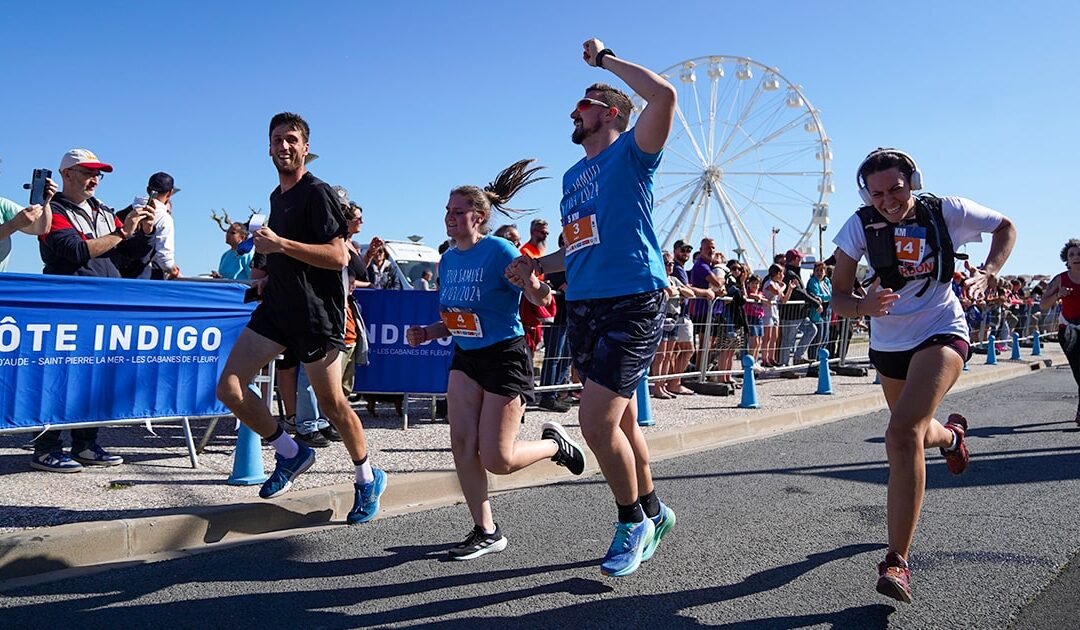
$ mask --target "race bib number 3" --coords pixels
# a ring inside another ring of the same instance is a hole
[[[445,311],[441,313],[441,319],[453,336],[458,337],[483,338],[481,322],[476,314],[467,312]]]
[[[927,233],[926,228],[913,226],[895,228],[894,237],[897,258],[900,263],[920,264],[925,256],[927,245]]]
[[[600,240],[595,214],[589,214],[563,225],[563,235],[565,243],[565,254],[571,254],[583,248],[598,244]]]

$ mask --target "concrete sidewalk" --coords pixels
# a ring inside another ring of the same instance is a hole
[[[256,487],[235,487],[224,484],[231,470],[235,434],[230,422],[219,424],[197,470],[190,468],[180,427],[156,426],[154,436],[140,427],[102,429],[102,442],[129,461],[123,467],[63,475],[31,471],[28,466],[30,452],[22,449],[31,434],[0,436],[0,529],[0,580],[11,580],[75,567],[154,560],[157,554],[239,542],[261,535],[341,523],[352,502],[352,465],[342,444],[319,450],[316,465],[298,479],[294,489],[278,500],[258,500]],[[656,426],[645,429],[654,461],[882,409],[886,401],[870,377],[832,377],[834,395],[815,395],[817,379],[770,379],[758,382],[759,410],[739,409],[739,394],[725,397],[690,396],[651,403]],[[406,432],[390,406],[380,407],[377,416],[362,412],[373,463],[390,473],[380,518],[462,501],[452,463],[447,424],[432,421],[422,408]],[[985,366],[983,357],[975,357],[954,391],[1023,376],[1048,364],[1065,362],[1058,348],[1053,346],[1034,359],[1026,349],[1022,361],[1001,361],[996,366]],[[490,476],[493,491],[558,482],[569,478],[565,469],[545,461],[505,477]],[[542,422],[553,420],[563,423],[571,434],[580,437],[575,409],[567,414],[529,411],[520,435],[538,439]],[[262,449],[267,471],[272,465],[272,451]],[[593,457],[584,475],[599,473]],[[204,421],[193,428],[198,435],[207,427]],[[980,413],[967,414],[977,427]]]

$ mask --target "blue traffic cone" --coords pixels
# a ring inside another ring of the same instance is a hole
[[[829,367],[829,353],[827,349],[823,347],[818,350],[818,359],[819,363],[818,370],[818,387],[815,393],[822,395],[829,395],[833,394],[831,383],[831,379]]]
[[[1032,356],[1041,356],[1041,349],[1040,332],[1036,330],[1033,335]]]
[[[639,384],[636,392],[637,402],[637,424],[640,426],[654,426],[656,423],[652,416],[649,391],[648,390],[648,382],[647,378],[643,378]]]
[[[990,334],[987,341],[987,356],[986,365],[993,365],[997,364],[997,358],[996,339],[994,335]]]
[[[1012,335],[1012,349],[1011,353],[1010,360],[1021,360],[1019,334],[1015,332]]]
[[[753,357],[749,355],[744,355],[742,359],[742,365],[744,369],[743,388],[741,401],[739,405],[740,408],[756,409],[760,406],[757,399],[756,390],[756,384],[754,372],[755,361]]]
[[[256,485],[261,484],[268,478],[264,471],[261,451],[260,436],[245,425],[241,424],[237,434],[237,444],[234,453],[233,470],[227,481],[228,485]]]

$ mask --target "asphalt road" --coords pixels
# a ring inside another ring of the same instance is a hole
[[[1080,431],[1071,422],[1076,403],[1073,380],[1067,370],[1055,369],[948,397],[941,414],[959,410],[970,418],[972,463],[964,477],[951,477],[937,452],[928,454],[928,493],[912,556],[914,605],[898,604],[875,593],[876,564],[884,555],[886,463],[882,435],[888,414],[878,413],[655,464],[660,496],[678,512],[678,524],[654,557],[632,576],[616,579],[601,577],[597,565],[611,537],[615,506],[600,477],[508,493],[495,498],[496,516],[511,542],[506,551],[469,562],[445,562],[444,550],[472,527],[463,505],[377,521],[363,526],[335,528],[100,573],[7,592],[0,603],[3,627],[140,628],[438,626],[470,628],[548,627],[737,628],[1068,628],[1080,617],[1080,560],[1068,565],[1080,549]]]

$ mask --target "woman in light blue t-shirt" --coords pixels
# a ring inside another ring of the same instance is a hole
[[[464,540],[449,550],[450,559],[468,560],[505,549],[507,541],[493,519],[488,493],[487,472],[505,475],[548,458],[580,475],[585,465],[584,452],[557,423],[544,423],[540,441],[515,440],[524,409],[524,395],[533,388],[533,371],[519,315],[521,293],[532,303],[545,307],[553,301],[552,289],[524,266],[515,266],[512,274],[506,271],[520,253],[508,240],[486,234],[492,208],[513,217],[505,206],[520,189],[536,180],[537,167],[530,167],[532,160],[522,160],[502,171],[487,187],[463,186],[451,190],[445,216],[446,233],[456,245],[444,253],[439,264],[440,322],[408,329],[406,339],[412,347],[453,335],[455,347],[450,371],[447,395],[452,450],[457,474],[475,526]]]

